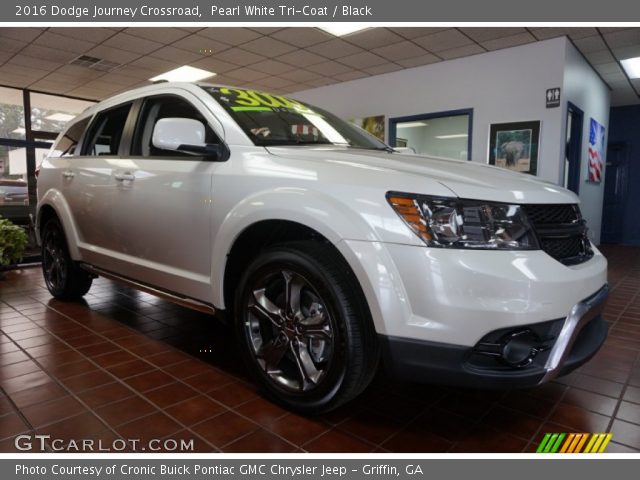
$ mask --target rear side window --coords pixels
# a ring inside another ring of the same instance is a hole
[[[95,117],[90,127],[83,151],[83,155],[96,156],[101,156],[103,155],[114,156],[118,155],[119,149],[129,112],[131,108],[131,104],[127,104],[98,113]]]
[[[153,130],[157,121],[164,118],[186,118],[198,120],[205,125],[205,142],[209,144],[219,144],[220,140],[209,126],[207,120],[197,108],[185,99],[174,95],[148,97],[144,102],[134,136],[132,148],[132,155],[149,157],[147,156],[193,157],[193,154],[159,149],[153,146],[152,141]]]
[[[55,145],[51,157],[72,156],[80,154],[78,146],[80,140],[89,123],[90,117],[78,122],[69,127]]]

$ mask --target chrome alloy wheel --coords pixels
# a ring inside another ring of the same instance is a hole
[[[250,291],[244,328],[255,360],[267,376],[275,385],[288,391],[299,392],[307,392],[314,389],[321,383],[329,369],[333,355],[334,324],[323,300],[308,280],[301,275],[290,270],[277,270],[265,275],[256,281]]]
[[[63,288],[66,282],[68,269],[67,260],[65,253],[65,241],[60,230],[56,228],[47,229],[43,242],[42,255],[43,268],[45,281],[50,290],[57,290]]]

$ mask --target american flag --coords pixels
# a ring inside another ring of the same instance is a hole
[[[602,178],[602,172],[604,165],[604,155],[605,127],[592,118],[591,117],[590,122],[589,144],[588,153],[588,182],[601,182]]]

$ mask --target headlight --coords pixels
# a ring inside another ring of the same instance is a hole
[[[389,192],[386,198],[394,210],[417,235],[430,247],[481,249],[524,250],[538,249],[536,237],[521,207],[517,205],[481,201],[393,192]]]

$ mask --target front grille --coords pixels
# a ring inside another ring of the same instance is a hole
[[[587,228],[577,205],[563,204],[542,204],[538,205],[527,205],[523,206],[528,219],[535,231],[541,249],[555,259],[567,265],[572,265],[584,262],[591,258],[593,254],[587,236]]]
[[[583,239],[578,237],[572,237],[565,239],[541,239],[541,248],[551,256],[556,259],[560,260],[575,257],[580,255],[583,249]]]
[[[580,217],[579,211],[577,205],[565,204],[542,204],[540,205],[527,205],[524,207],[528,218],[531,223],[535,225],[564,224],[573,223],[577,221]]]

